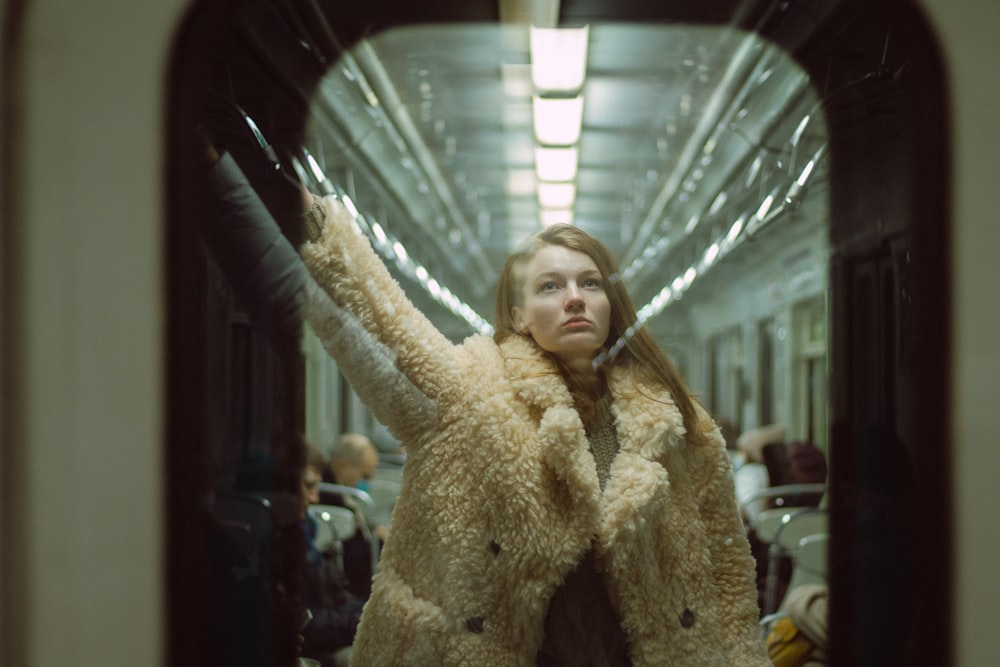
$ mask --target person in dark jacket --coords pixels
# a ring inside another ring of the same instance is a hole
[[[336,553],[321,551],[316,545],[317,521],[308,511],[308,506],[319,501],[318,486],[325,468],[322,453],[314,446],[307,443],[309,453],[303,475],[302,535],[305,542],[306,556],[306,570],[304,574],[304,590],[308,621],[302,631],[303,640],[302,655],[318,660],[323,667],[338,667],[347,663],[365,600],[353,594]]]

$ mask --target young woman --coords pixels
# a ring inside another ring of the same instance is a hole
[[[720,434],[644,327],[629,332],[637,317],[610,253],[601,243],[572,226],[555,226],[538,233],[506,263],[499,280],[495,336],[472,336],[460,345],[452,344],[408,301],[341,204],[330,197],[316,202],[306,217],[310,240],[300,251],[319,289],[312,289],[307,312],[311,324],[378,419],[405,445],[409,457],[390,535],[354,645],[354,665],[579,665],[769,666],[758,632],[754,568],[738,512],[730,466]]]

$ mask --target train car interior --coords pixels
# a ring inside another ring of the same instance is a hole
[[[810,533],[832,534],[833,660],[860,665],[869,653],[883,663],[913,651],[908,629],[934,623],[928,610],[941,601],[933,586],[911,601],[911,576],[943,567],[946,550],[912,542],[905,511],[914,484],[933,485],[941,461],[920,451],[936,430],[916,417],[934,392],[908,393],[920,347],[941,343],[939,286],[920,281],[947,266],[932,223],[947,194],[930,172],[944,151],[942,84],[919,14],[892,4],[871,11],[856,3],[662,3],[501,2],[494,6],[435,3],[422,7],[263,1],[221,4],[223,19],[194,15],[181,43],[175,133],[178,236],[206,239],[207,253],[174,256],[185,263],[177,321],[189,328],[199,304],[203,362],[191,368],[204,379],[202,396],[179,371],[184,415],[205,411],[179,439],[213,451],[214,493],[231,492],[246,460],[280,459],[280,431],[299,423],[316,442],[326,442],[351,419],[367,431],[366,415],[314,338],[299,346],[299,323],[277,296],[283,291],[260,265],[242,265],[235,240],[213,222],[195,179],[200,140],[232,155],[291,243],[302,240],[295,223],[297,186],[341,197],[416,305],[456,342],[473,333],[489,333],[495,280],[506,256],[533,230],[556,221],[570,222],[604,240],[616,254],[639,311],[639,321],[662,341],[713,414],[740,431],[775,423],[785,426],[785,440],[810,443],[832,464],[822,519]],[[763,573],[762,615],[778,611],[777,535],[760,526],[769,554]],[[888,497],[874,528],[853,489]],[[907,618],[879,630],[852,618]],[[945,534],[944,516],[931,512],[923,520]],[[941,652],[928,638],[918,649],[924,658]],[[918,320],[927,334],[918,341],[907,334]],[[879,557],[913,565],[888,570]],[[839,357],[841,373],[830,374],[829,357]],[[781,522],[794,499],[781,498]],[[847,554],[863,551],[860,565]]]
[[[301,620],[286,608],[289,527],[300,521],[301,435],[327,452],[340,433],[361,432],[376,442],[382,459],[362,490],[324,480],[312,509],[322,544],[341,559],[360,534],[372,573],[379,570],[379,532],[388,526],[406,469],[406,452],[368,410],[303,318],[302,279],[286,260],[304,240],[302,192],[339,199],[412,301],[452,342],[493,331],[496,282],[506,259],[533,232],[555,223],[571,223],[600,239],[614,252],[643,326],[667,352],[728,441],[740,505],[757,565],[762,639],[786,613],[787,593],[802,583],[830,589],[827,663],[835,666],[976,664],[956,620],[979,616],[963,606],[961,490],[955,423],[962,421],[955,372],[959,286],[953,206],[965,193],[954,184],[955,147],[970,142],[955,129],[960,80],[948,69],[955,35],[935,27],[941,4],[894,0],[499,0],[495,2],[360,0],[178,0],[162,8],[163,103],[149,168],[160,176],[162,195],[124,193],[158,202],[163,224],[143,237],[109,231],[160,258],[161,280],[137,298],[150,321],[148,365],[162,367],[146,425],[162,435],[162,447],[142,459],[141,491],[156,497],[145,557],[154,576],[143,594],[159,600],[144,621],[155,641],[124,650],[165,665],[296,665]],[[36,666],[61,653],[38,637],[43,604],[30,587],[41,553],[18,506],[47,470],[81,465],[52,446],[42,458],[14,446],[0,460],[3,485],[3,595],[13,605],[0,615],[0,661]],[[115,245],[57,225],[38,239],[16,224],[2,235],[3,439],[46,440],[15,412],[33,361],[11,362],[41,326],[29,305],[31,281],[20,271],[36,265],[14,248],[85,247],[98,255]],[[4,105],[3,168],[4,216],[19,220],[45,180],[14,169],[22,150],[10,129],[30,121],[31,104],[12,95]],[[16,30],[46,15],[16,1],[4,20],[6,50],[28,50],[60,33]],[[208,170],[225,156],[240,195],[221,204]],[[17,91],[52,63],[20,70],[5,63],[4,90]],[[36,339],[60,349],[52,332]],[[346,496],[349,510],[326,499]],[[103,337],[95,324],[85,340]]]

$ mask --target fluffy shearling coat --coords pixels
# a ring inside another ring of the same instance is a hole
[[[463,665],[483,667],[532,665],[543,638],[543,625],[550,595],[591,547],[628,636],[634,665],[684,667],[769,666],[758,632],[753,563],[736,505],[731,472],[721,438],[705,415],[705,429],[713,429],[708,446],[686,444],[681,416],[666,389],[635,386],[625,373],[611,369],[609,382],[620,449],[602,494],[584,429],[565,385],[553,364],[528,338],[514,337],[498,347],[489,337],[473,336],[460,345],[450,343],[411,305],[339,202],[326,199],[323,238],[301,249],[316,284],[309,300],[309,322],[377,418],[405,443],[409,457],[380,566],[354,645],[353,665]]]

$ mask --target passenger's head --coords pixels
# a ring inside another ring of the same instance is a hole
[[[347,486],[364,488],[364,483],[372,479],[378,464],[378,452],[371,440],[363,435],[355,433],[347,433],[338,438],[330,454],[329,465],[337,483]]]
[[[694,402],[681,376],[653,338],[646,326],[637,326],[637,313],[619,272],[616,260],[604,244],[575,226],[561,224],[548,227],[531,236],[520,249],[509,257],[499,277],[496,303],[494,340],[499,344],[512,336],[531,338],[544,350],[560,359],[560,350],[556,349],[533,328],[523,310],[530,305],[527,298],[529,291],[540,286],[536,280],[544,271],[544,263],[560,255],[552,252],[542,255],[543,262],[532,263],[544,249],[556,247],[584,255],[599,275],[602,290],[606,299],[607,331],[600,341],[585,341],[588,346],[594,344],[590,357],[605,365],[622,365],[644,380],[666,387],[681,411],[686,427],[694,440],[702,441],[706,434],[700,426]]]
[[[581,350],[588,351],[591,358],[621,335],[636,319],[634,308],[621,280],[615,258],[601,242],[572,225],[553,225],[531,236],[521,248],[509,257],[500,275],[497,292],[495,337],[498,342],[512,335],[529,336],[543,349],[559,357],[580,354]],[[585,309],[585,316],[592,321],[592,326],[579,325],[576,330],[559,329],[575,310]]]
[[[786,429],[782,424],[769,424],[750,429],[742,433],[736,441],[736,447],[745,457],[747,461],[757,463],[765,463],[765,455],[764,450],[768,445],[785,443]]]
[[[304,517],[310,504],[316,504],[320,502],[319,487],[326,464],[326,458],[322,451],[313,444],[303,434],[296,434],[296,447],[299,451],[297,458],[301,459],[299,482],[299,494],[301,502],[300,516]]]
[[[326,456],[318,447],[307,441],[307,452],[303,478],[303,490],[305,497],[309,504],[316,504],[320,503],[319,486],[328,464]]]

